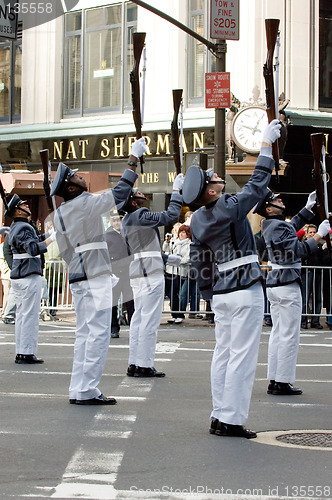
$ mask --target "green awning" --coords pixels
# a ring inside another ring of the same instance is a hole
[[[296,109],[287,109],[286,107],[285,112],[290,120],[291,124],[295,126],[301,126],[321,128],[332,128],[332,112],[325,112],[304,110]]]

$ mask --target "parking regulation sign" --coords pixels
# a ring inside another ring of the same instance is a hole
[[[220,39],[239,40],[239,0],[211,0],[211,38]]]
[[[230,72],[220,72],[218,73],[205,73],[205,108],[230,108]]]
[[[18,15],[16,7],[18,4],[18,0],[0,0],[0,38],[12,39],[16,39],[17,35],[17,27]]]

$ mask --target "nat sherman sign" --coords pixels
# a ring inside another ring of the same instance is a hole
[[[136,137],[127,135],[129,136],[112,136],[108,137],[96,136],[92,136],[88,138],[71,138],[53,141],[53,148],[48,148],[53,152],[53,161],[92,160],[110,160],[128,157],[130,149]],[[152,157],[165,156],[173,154],[172,138],[170,133],[161,133],[152,132],[143,135],[147,143],[147,150],[146,155]],[[213,145],[213,129],[208,129],[200,132],[194,131],[186,131],[182,139],[183,153],[192,152]]]

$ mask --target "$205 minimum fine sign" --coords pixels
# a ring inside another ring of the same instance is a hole
[[[205,73],[205,108],[230,108],[230,72],[221,72],[219,73]]]
[[[211,0],[211,38],[222,39],[239,40],[239,0]]]

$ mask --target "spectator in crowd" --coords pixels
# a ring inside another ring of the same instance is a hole
[[[49,245],[45,254],[45,277],[47,282],[48,300],[48,304],[50,308],[48,312],[52,319],[58,319],[56,315],[56,309],[59,303],[62,292],[63,280],[63,274],[62,259],[58,245],[56,241],[52,241]],[[49,220],[45,225],[45,231],[51,231],[53,227],[53,223]]]
[[[179,270],[178,266],[171,265],[168,261],[165,266],[165,294],[170,300],[171,317],[168,321],[169,324],[176,323],[181,323],[184,318],[184,314],[180,312],[180,301],[179,297],[180,285],[180,277]],[[182,224],[180,222],[176,222],[172,228],[171,237],[169,242],[167,245],[167,250],[169,251],[164,252],[168,255],[177,255],[175,250],[179,239],[178,231]],[[166,248],[165,243],[162,249]]]
[[[190,226],[184,223],[179,229],[179,238],[175,248],[175,253],[182,256],[179,274],[180,272],[180,293],[179,291],[180,307],[180,311],[186,311],[188,300],[190,303],[190,308],[189,319],[201,319],[204,317],[198,313],[200,306],[200,294],[196,280],[192,276],[190,264],[190,253],[191,233]]]
[[[189,211],[186,212],[184,218],[184,224],[190,226],[191,219],[194,212],[189,210]]]
[[[105,236],[111,261],[112,273],[115,277],[116,284],[113,288],[111,331],[111,338],[119,338],[120,326],[121,321],[124,321],[125,317],[123,313],[125,308],[127,315],[127,324],[130,325],[131,319],[134,312],[134,305],[132,289],[130,285],[129,272],[129,267],[133,257],[128,255],[128,250],[126,242],[121,233],[121,223],[123,216],[119,215],[117,211],[112,211],[110,218],[111,225],[107,230]],[[120,296],[122,297],[122,318],[119,317],[118,305]]]
[[[302,310],[301,329],[308,329],[308,317],[307,315],[310,308],[312,313],[310,327],[316,329],[323,329],[323,326],[320,324],[319,317],[322,307],[322,269],[318,269],[323,265],[323,255],[322,244],[318,243],[318,251],[309,255],[301,261],[303,266],[316,267],[316,269],[303,269],[302,276],[302,283],[301,287],[302,293]],[[313,224],[308,224],[305,233],[305,240],[310,240],[317,232],[317,226]]]

